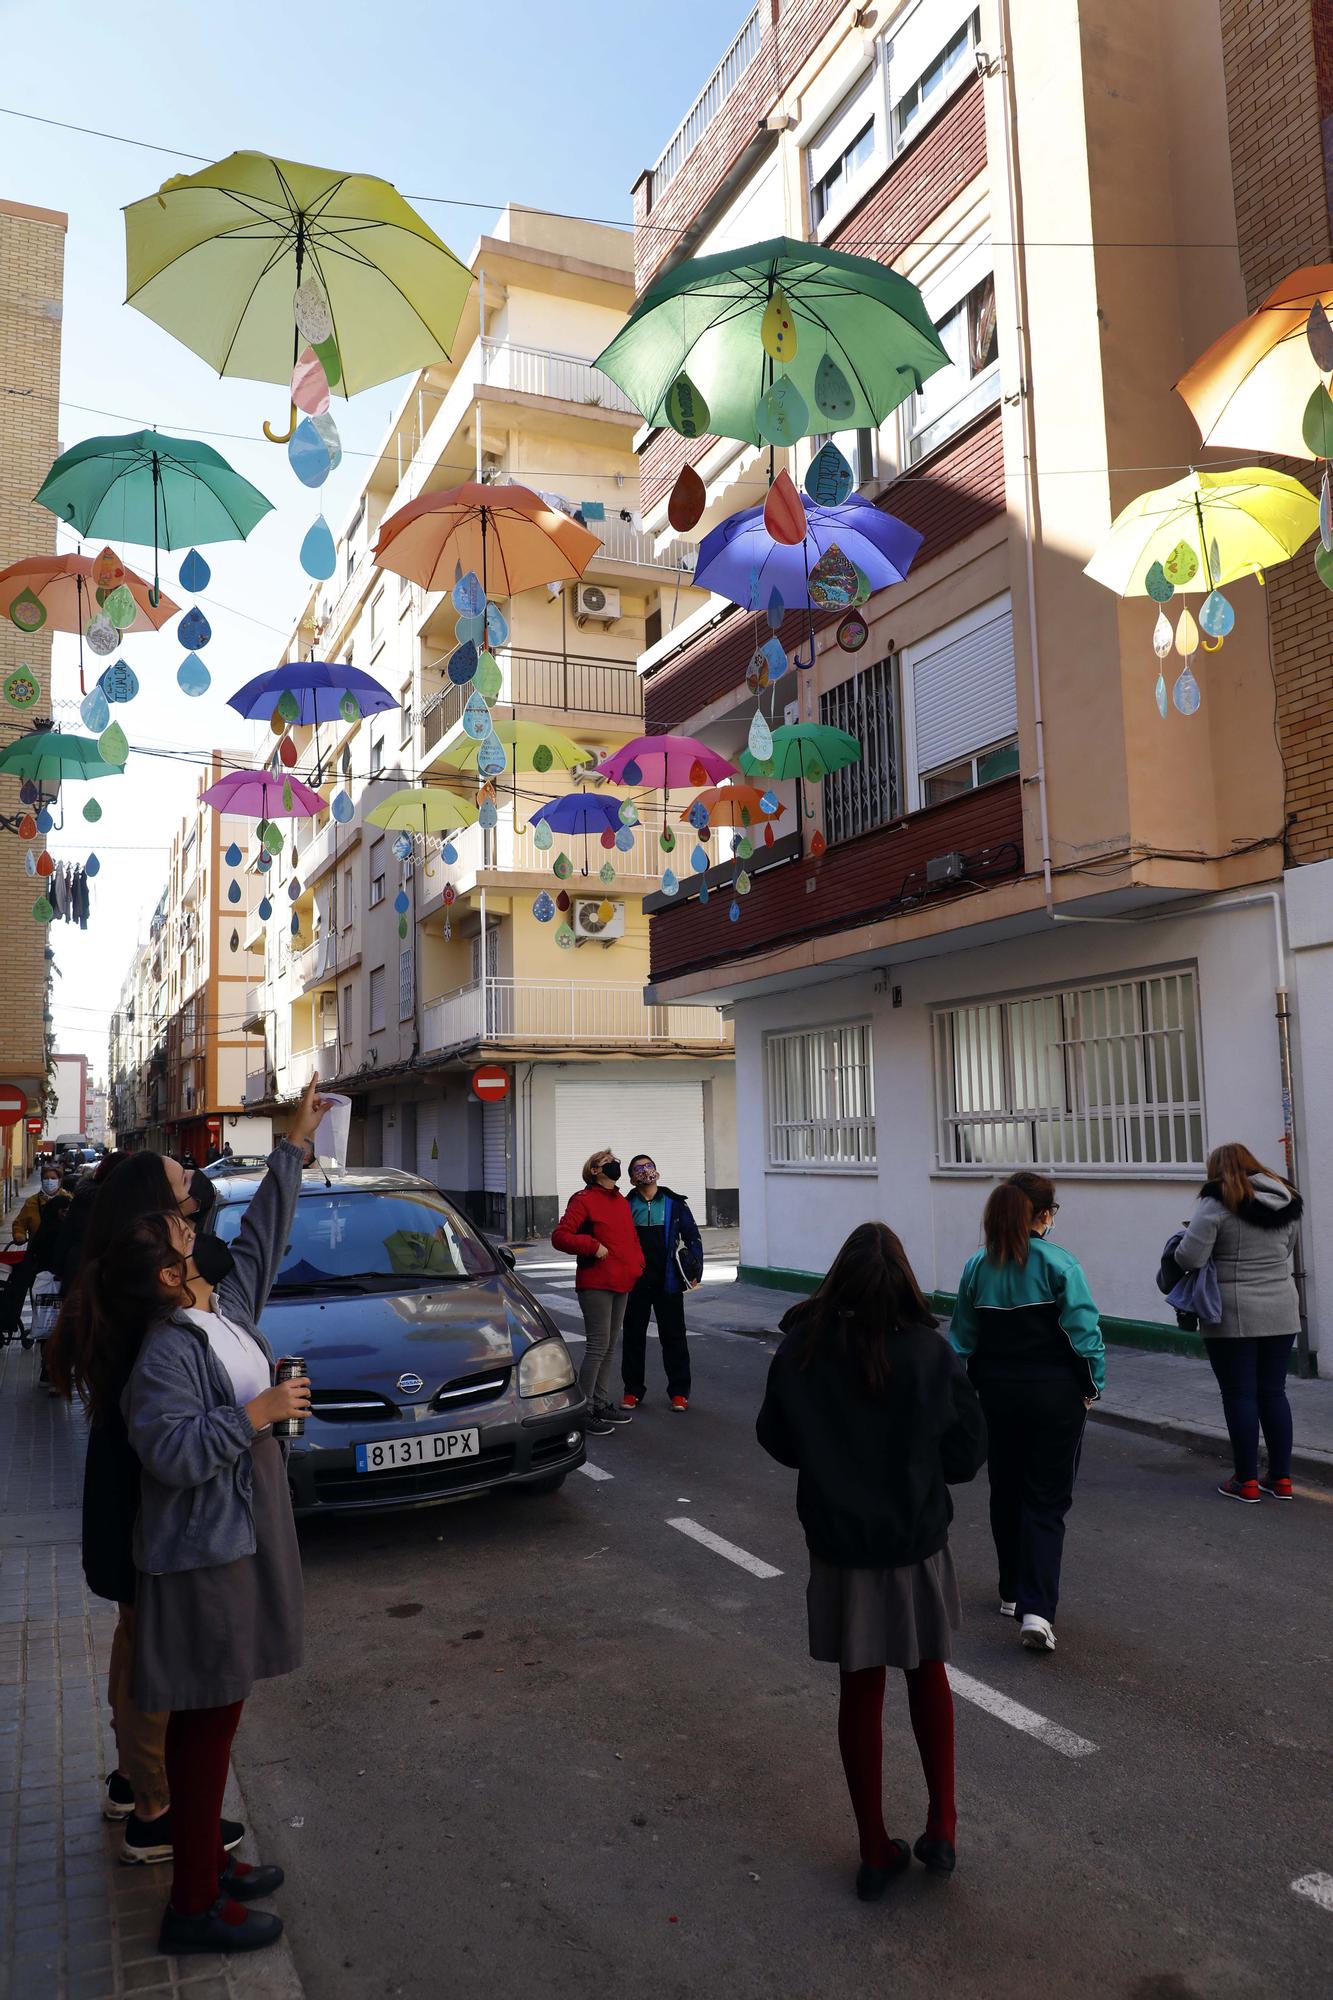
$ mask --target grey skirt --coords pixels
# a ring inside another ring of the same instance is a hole
[[[252,1446],[256,1554],[213,1568],[139,1577],[131,1692],[136,1705],[147,1712],[221,1707],[247,1698],[255,1681],[287,1674],[302,1664],[303,1588],[299,1550],[281,1449],[272,1436],[262,1436]]]
[[[952,1556],[948,1547],[912,1566],[878,1569],[838,1567],[811,1554],[807,1602],[811,1658],[837,1663],[846,1673],[884,1665],[910,1670],[926,1660],[949,1660],[952,1634],[961,1626],[961,1606]]]

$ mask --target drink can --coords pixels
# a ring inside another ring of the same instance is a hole
[[[286,1356],[277,1361],[274,1380],[279,1384],[292,1379],[307,1377],[308,1372],[304,1357]],[[295,1437],[304,1435],[305,1423],[303,1418],[289,1418],[275,1421],[272,1426],[272,1435],[280,1437]]]

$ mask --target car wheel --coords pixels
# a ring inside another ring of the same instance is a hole
[[[514,1490],[528,1496],[541,1496],[556,1493],[564,1483],[568,1474],[565,1470],[540,1479],[524,1482]]]

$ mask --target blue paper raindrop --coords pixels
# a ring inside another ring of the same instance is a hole
[[[193,606],[182,617],[177,628],[177,637],[186,650],[197,651],[207,646],[212,636],[212,628],[199,606]]]
[[[239,882],[233,880],[228,884],[227,898],[230,903],[235,904],[241,902],[242,892]]]
[[[485,609],[486,598],[479,577],[471,570],[456,581],[451,591],[451,602],[456,611],[466,614],[479,614]]]
[[[90,732],[99,735],[106,729],[110,721],[110,709],[107,698],[100,687],[94,687],[81,702],[79,711],[82,721]]]
[[[778,808],[779,801],[775,792],[770,788],[764,792],[760,800],[760,808],[766,814],[775,814]]]
[[[484,612],[462,614],[455,623],[455,637],[460,645],[471,642],[479,646],[483,635],[485,624]]]
[[[133,699],[139,691],[140,684],[137,676],[127,663],[122,660],[107,667],[99,677],[97,685],[105,695],[109,703],[126,703]]]
[[[85,864],[85,874],[89,877],[95,877],[100,871],[100,861],[95,853],[90,853]]]
[[[485,639],[488,649],[493,651],[503,646],[508,638],[510,629],[508,622],[499,608],[494,602],[488,602],[484,614]]]
[[[328,446],[308,416],[298,424],[288,444],[289,463],[293,472],[304,485],[317,489],[326,481],[333,467],[333,461]]]
[[[334,797],[331,803],[331,812],[334,819],[341,824],[346,824],[354,817],[355,809],[354,803],[345,790],[340,790]]]
[[[706,879],[701,878],[698,889],[698,901],[702,904],[706,904],[709,898],[710,893]]]
[[[233,868],[239,867],[243,859],[242,851],[237,843],[232,842],[225,851],[224,858],[227,866]]]
[[[192,548],[183,559],[179,572],[179,580],[183,589],[193,594],[201,592],[207,588],[211,578],[211,570],[207,561],[197,549]]]
[[[478,691],[474,690],[469,696],[463,711],[462,720],[465,732],[476,741],[482,742],[492,734],[492,722],[490,709],[484,698]]]
[[[336,549],[328,526],[322,515],[312,525],[303,539],[299,559],[304,572],[316,581],[323,581],[333,576],[337,567]]]
[[[498,812],[495,802],[487,799],[479,809],[477,823],[484,829],[494,828],[498,822]]]
[[[447,670],[450,680],[457,685],[463,685],[471,681],[476,675],[479,654],[476,643],[470,639],[461,645],[450,655],[447,665]]]
[[[400,890],[395,897],[393,906],[396,913],[402,915],[406,913],[410,906],[409,899],[405,891]]]
[[[300,936],[300,918],[299,913],[293,910],[290,920],[289,930],[292,936]]]
[[[396,858],[401,861],[407,860],[412,855],[412,836],[405,831],[399,831],[391,844],[391,851]]]
[[[294,903],[298,900],[301,894],[301,885],[298,877],[293,874],[288,885],[288,892],[290,900]]]
[[[678,880],[672,869],[666,868],[663,873],[660,886],[662,893],[670,897],[677,893],[679,886]]]
[[[51,831],[53,826],[53,819],[49,810],[44,807],[36,814],[36,825],[39,832],[46,833]]]
[[[615,848],[622,853],[627,853],[633,850],[634,844],[634,833],[632,827],[622,826],[615,832],[614,839]]]
[[[532,904],[532,912],[537,921],[544,923],[550,922],[556,914],[556,905],[547,891],[543,890],[538,895]]]
[[[642,779],[642,769],[635,759],[630,759],[624,766],[622,772],[622,781],[631,784],[639,784]]]
[[[697,873],[702,873],[706,871],[709,865],[709,856],[707,851],[701,844],[693,850],[690,858],[692,869]]]
[[[446,841],[441,851],[443,860],[446,865],[453,866],[457,861],[458,857],[456,848],[451,841]]]
[[[273,915],[273,907],[271,901],[266,897],[262,897],[258,905],[257,912],[261,921],[266,921]]]
[[[205,693],[211,684],[211,673],[195,652],[189,652],[177,670],[177,683],[183,693],[195,699]]]
[[[728,920],[733,923],[739,922],[741,914],[741,907],[739,901],[733,898],[728,910]]]

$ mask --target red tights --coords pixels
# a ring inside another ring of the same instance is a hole
[[[167,1725],[165,1749],[166,1772],[170,1790],[173,1856],[172,1908],[180,1915],[198,1915],[208,1911],[219,1898],[219,1878],[229,1859],[219,1840],[219,1827],[231,1749],[244,1703],[238,1702],[217,1708],[173,1711]],[[244,1921],[243,1906],[228,1899],[222,1914],[233,1922]]]
[[[886,1675],[884,1666],[842,1673],[837,1737],[859,1834],[861,1861],[878,1868],[889,1867],[893,1852],[883,1817],[882,1714]],[[928,1838],[954,1843],[956,1832],[954,1780],[954,1726],[952,1696],[943,1662],[925,1660],[917,1668],[905,1671],[911,1723],[927,1785],[929,1806],[925,1832]]]

